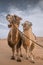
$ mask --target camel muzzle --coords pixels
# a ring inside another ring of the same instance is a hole
[[[11,28],[13,26],[10,24],[8,24],[8,28]]]

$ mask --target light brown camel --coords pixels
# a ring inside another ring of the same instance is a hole
[[[30,57],[30,61],[34,63],[34,60],[32,52],[35,46],[34,42],[33,42],[30,40],[37,41],[35,40],[36,36],[33,34],[32,29],[32,23],[28,21],[26,21],[22,24],[23,28],[23,32],[28,38],[25,38],[27,37],[23,36],[23,47],[25,48],[26,52],[26,59],[29,59]],[[32,40],[27,39],[29,38]]]
[[[17,59],[15,60],[20,61],[21,61],[20,57],[19,56],[19,48],[21,47],[22,41],[21,36],[19,32],[16,28],[17,27],[18,29],[20,22],[21,19],[22,21],[22,18],[16,15],[12,15],[8,14],[6,17],[6,19],[7,19],[9,23],[8,28],[9,26],[10,30],[8,34],[8,44],[12,49],[12,58],[10,59],[15,59],[15,53],[14,55],[15,51],[15,45],[16,47],[17,55]],[[16,27],[15,28],[15,26],[16,26]]]

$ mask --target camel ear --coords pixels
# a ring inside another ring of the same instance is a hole
[[[32,23],[30,22],[31,27],[32,25]]]
[[[17,19],[22,20],[22,18],[16,15],[14,15],[14,18],[16,19],[19,18]]]
[[[16,19],[16,15],[12,16]]]
[[[10,14],[7,14],[6,18],[7,20],[9,15],[10,17]]]
[[[29,22],[29,26],[32,26],[32,22]]]
[[[19,20],[22,20],[21,16],[20,18],[19,16]]]

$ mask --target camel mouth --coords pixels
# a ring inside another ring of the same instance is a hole
[[[10,24],[8,24],[8,28],[11,28],[13,26]]]

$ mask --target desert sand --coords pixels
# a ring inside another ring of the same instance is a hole
[[[23,62],[17,62],[16,60],[12,60],[10,59],[12,54],[11,50],[12,49],[8,46],[7,41],[6,39],[0,39],[0,65],[43,65],[43,48],[39,47],[40,46],[35,45],[35,49],[33,51],[35,62],[34,64],[30,62],[30,61],[25,59],[23,56],[22,61]],[[38,43],[42,45],[43,45],[43,37],[38,37],[37,40]],[[22,49],[22,53],[26,51]]]

